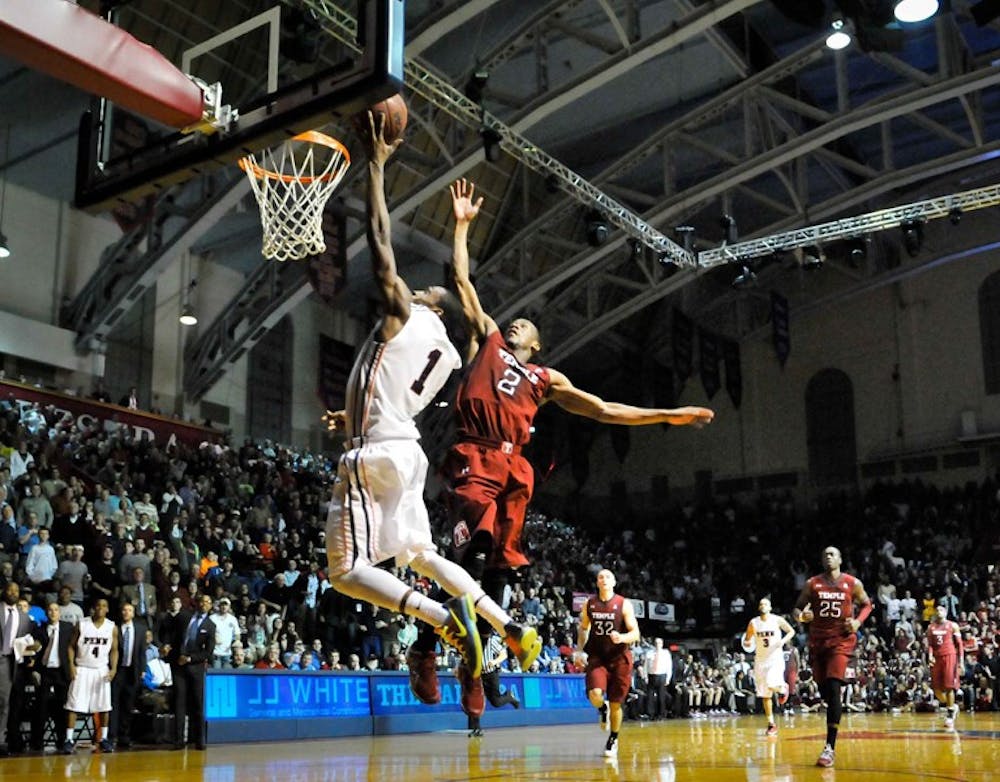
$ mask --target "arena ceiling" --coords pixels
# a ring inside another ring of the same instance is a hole
[[[697,249],[718,246],[727,236],[719,218],[731,214],[742,239],[1000,182],[1000,20],[983,18],[985,3],[950,0],[934,20],[902,28],[889,24],[890,0],[559,0],[407,0],[406,57],[463,91],[478,76],[485,110],[670,238],[678,225],[693,226]],[[678,306],[704,327],[739,340],[766,326],[772,288],[788,296],[794,312],[895,277],[933,259],[956,238],[928,225],[925,247],[912,259],[900,253],[898,235],[873,236],[861,261],[837,245],[824,248],[826,262],[819,271],[807,272],[801,256],[757,262],[757,289],[733,291],[735,269],[677,270],[617,229],[598,247],[588,241],[589,206],[559,182],[535,172],[509,151],[487,161],[478,127],[458,122],[432,102],[411,94],[409,135],[389,178],[389,199],[405,275],[435,281],[450,247],[448,181],[463,175],[475,180],[487,202],[471,236],[477,286],[487,309],[500,321],[523,313],[541,323],[549,360],[581,376],[612,375],[639,359],[670,368],[670,310]],[[259,227],[243,193],[239,207],[200,227],[195,249],[246,273],[246,284],[217,323],[204,326],[189,351],[190,393],[199,397],[240,354],[310,292],[303,274],[259,260]],[[87,97],[12,63],[0,63],[0,93],[12,131],[6,174],[18,183],[67,200],[71,194],[77,120]],[[116,22],[178,63],[181,51],[274,6],[273,0],[134,0],[118,5]],[[206,63],[236,105],[261,91],[267,59],[252,36]],[[342,59],[347,52],[321,10],[328,5],[352,10],[354,2],[305,2],[304,29],[317,28],[318,59],[282,57],[282,81]],[[365,316],[367,292],[362,224],[351,219],[349,286],[340,304]],[[337,207],[359,218],[363,181],[354,175],[340,191]],[[836,54],[824,45],[832,22],[839,17],[854,36],[852,45]],[[99,318],[102,303],[76,309]]]

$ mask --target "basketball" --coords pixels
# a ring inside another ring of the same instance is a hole
[[[369,111],[375,116],[376,128],[379,127],[379,122],[383,123],[383,137],[386,142],[391,143],[402,136],[408,120],[408,111],[406,103],[402,95],[396,94],[369,107]],[[355,123],[361,133],[367,133],[368,127],[367,115],[363,112],[355,117]]]

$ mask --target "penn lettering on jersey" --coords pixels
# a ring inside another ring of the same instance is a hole
[[[101,646],[110,645],[110,638],[104,637],[96,637],[84,636],[82,640],[84,644],[88,645]]]

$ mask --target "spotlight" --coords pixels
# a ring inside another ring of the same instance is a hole
[[[489,71],[478,67],[470,76],[464,87],[464,94],[472,101],[478,104],[482,102],[483,97],[486,85],[489,79]]]
[[[603,245],[609,236],[610,228],[601,213],[596,210],[593,210],[588,213],[587,218],[586,234],[588,243],[593,247],[597,247]]]
[[[741,270],[732,282],[732,287],[737,290],[747,288],[755,284],[757,278],[756,275],[748,265],[745,264],[741,266]]]
[[[832,31],[826,39],[826,46],[832,50],[840,50],[845,48],[851,43],[852,39],[849,33],[845,29],[844,21],[838,19],[832,22]]]
[[[179,323],[185,326],[193,326],[198,323],[198,319],[191,304],[187,304],[183,308],[179,318]]]
[[[665,252],[661,252],[657,255],[657,259],[662,266],[664,279],[668,279],[679,271],[680,269],[679,265]]]
[[[901,226],[903,233],[903,243],[908,254],[911,258],[915,258],[919,254],[922,247],[923,239],[923,225],[922,221],[917,220],[905,221]]]
[[[486,160],[490,162],[497,162],[501,156],[501,148],[500,144],[502,139],[501,135],[495,130],[485,126],[480,129],[480,133],[483,143]]]
[[[629,257],[636,258],[641,257],[643,250],[643,244],[637,238],[629,238],[627,241]]]
[[[735,244],[738,240],[738,231],[735,219],[730,214],[723,214],[720,218],[719,224],[725,232],[725,237],[724,242],[727,244]]]
[[[897,20],[904,23],[912,23],[924,21],[934,15],[939,9],[939,0],[897,0],[894,9],[894,14]]]
[[[675,226],[674,232],[681,245],[686,252],[693,252],[695,241],[695,227],[688,225]]]
[[[5,259],[10,257],[11,253],[6,236],[0,230],[0,259]]]
[[[817,247],[802,251],[801,262],[801,266],[804,271],[816,271],[822,268],[824,264],[825,258],[821,247]]]
[[[959,225],[961,221],[963,213],[961,208],[956,206],[952,208],[949,212],[949,220],[953,226]]]

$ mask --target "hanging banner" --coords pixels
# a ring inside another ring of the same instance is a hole
[[[777,292],[771,291],[771,310],[773,337],[773,344],[780,364],[783,368],[790,354],[789,308],[787,299]]]
[[[678,309],[673,309],[673,318],[672,346],[673,354],[673,366],[675,374],[682,385],[692,373],[693,363],[693,321]]]
[[[699,344],[701,377],[703,386],[709,400],[717,393],[721,385],[719,371],[719,351],[718,338],[713,334],[699,327]]]
[[[322,228],[326,250],[322,253],[308,257],[308,278],[316,294],[328,305],[334,306],[339,294],[346,284],[346,270],[347,266],[345,241],[346,231],[346,217],[327,210],[323,216]]]
[[[726,388],[735,408],[739,409],[742,397],[742,381],[740,355],[740,345],[737,341],[725,340],[723,344],[723,362],[725,370],[725,376]]]

